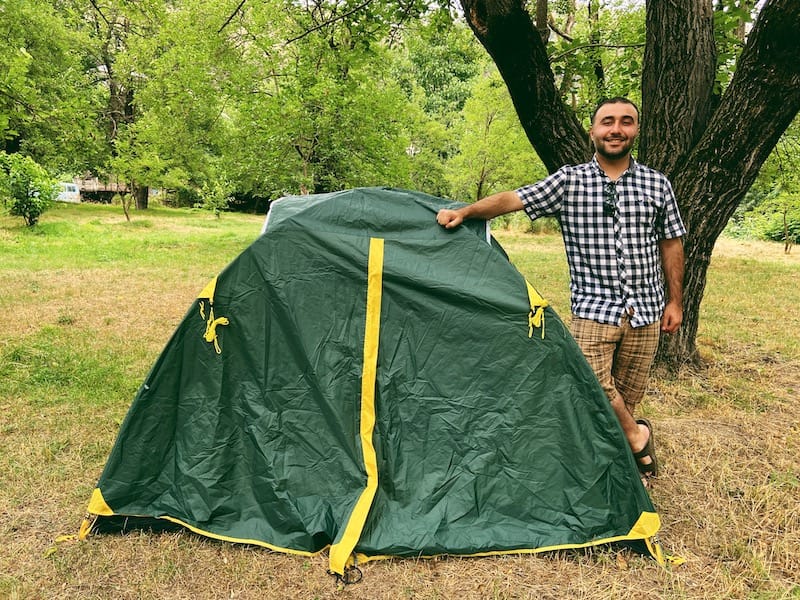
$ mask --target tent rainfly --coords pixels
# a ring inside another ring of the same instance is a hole
[[[415,192],[381,188],[366,188],[327,194],[283,198],[272,204],[261,236],[205,287],[188,311],[136,395],[91,498],[81,534],[132,528],[184,528],[214,539],[258,545],[276,551],[308,556],[328,550],[331,572],[341,575],[355,564],[386,557],[519,554],[624,542],[664,563],[666,559],[655,537],[660,524],[617,420],[599,383],[557,314],[509,261],[482,220],[448,231],[436,225],[435,212],[454,203]]]

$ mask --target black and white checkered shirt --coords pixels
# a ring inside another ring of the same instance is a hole
[[[686,233],[671,185],[662,173],[631,160],[631,165],[616,182],[611,182],[594,157],[591,162],[574,166],[566,166],[539,182],[515,190],[523,202],[525,211],[532,220],[542,216],[556,216],[560,222],[570,271],[571,307],[574,315],[607,324],[619,325],[624,314],[631,314],[631,324],[634,328],[660,321],[665,304],[665,297],[659,240],[681,237]]]

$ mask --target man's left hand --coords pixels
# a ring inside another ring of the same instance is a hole
[[[682,322],[682,307],[672,304],[667,304],[661,319],[661,331],[668,334],[673,333],[678,330]]]

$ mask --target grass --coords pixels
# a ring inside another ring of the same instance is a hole
[[[58,205],[31,231],[21,221],[0,216],[0,308],[4,317],[0,348],[0,558],[0,598],[341,598],[345,599],[402,598],[698,598],[800,599],[800,470],[796,464],[800,449],[800,313],[794,305],[800,277],[800,255],[784,255],[779,244],[721,240],[712,259],[698,340],[708,366],[704,370],[656,375],[643,410],[654,420],[663,473],[651,493],[662,520],[662,543],[687,563],[667,571],[642,556],[610,548],[532,556],[379,561],[365,565],[363,582],[342,589],[326,574],[327,557],[302,558],[203,539],[187,533],[106,535],[79,542],[59,538],[75,533],[133,395],[199,290],[257,236],[262,216],[225,215],[219,220],[206,213],[153,208],[126,221],[119,207]],[[569,313],[566,265],[559,237],[502,231],[496,234],[514,262],[565,319]]]

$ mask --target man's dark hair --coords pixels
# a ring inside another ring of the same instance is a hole
[[[636,111],[637,115],[637,121],[640,120],[640,112],[638,106],[633,102],[627,98],[619,96],[609,98],[605,98],[599,101],[593,111],[591,115],[591,122],[593,125],[596,114],[601,107],[608,104],[622,103],[632,105]]]

